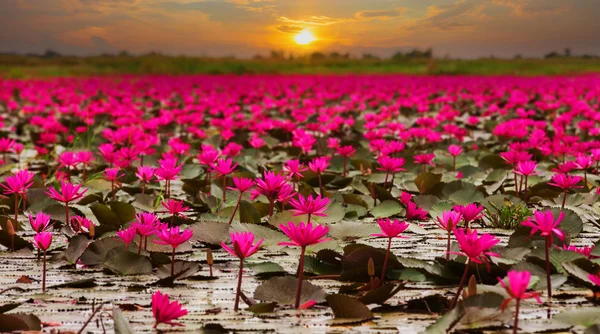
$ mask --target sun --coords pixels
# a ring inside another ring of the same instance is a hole
[[[302,45],[306,45],[316,40],[316,39],[312,33],[308,30],[303,30],[294,36],[294,40],[297,44]]]

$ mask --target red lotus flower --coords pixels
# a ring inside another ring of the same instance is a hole
[[[563,241],[565,237],[564,234],[558,227],[564,217],[564,213],[560,212],[556,220],[554,220],[554,216],[550,210],[544,212],[536,211],[534,214],[534,220],[528,219],[520,223],[523,225],[531,228],[530,234],[533,235],[539,231],[541,236],[550,238],[552,241],[552,235],[555,234]]]
[[[249,257],[258,251],[261,247],[261,245],[265,238],[262,238],[254,244],[255,237],[252,232],[235,232],[230,234],[231,240],[233,247],[231,248],[229,247],[223,242],[220,243],[223,248],[229,253],[234,256],[238,257],[240,259],[244,259]]]
[[[163,294],[159,291],[156,291],[152,296],[152,310],[155,320],[154,329],[161,323],[166,324],[173,326],[184,326],[181,324],[172,321],[182,317],[188,314],[188,311],[177,301],[170,302],[168,294]]]
[[[295,179],[293,180],[298,181],[303,177],[302,172],[308,170],[308,167],[306,167],[297,159],[291,159],[282,165],[283,172],[287,174],[290,179]]]
[[[516,307],[514,319],[513,332],[516,333],[518,328],[520,302],[525,299],[535,298],[540,305],[542,303],[539,292],[527,292],[531,277],[530,273],[526,271],[520,272],[512,270],[507,273],[508,281],[508,286],[501,278],[497,278],[510,297],[504,300],[501,306],[501,310],[504,311],[512,300],[516,300]]]
[[[289,202],[294,209],[290,210],[294,212],[294,216],[297,216],[305,214],[308,215],[308,222],[310,222],[310,218],[312,215],[317,216],[324,217],[328,216],[324,212],[331,201],[328,197],[323,198],[319,195],[314,198],[310,195],[306,198],[300,194],[298,194],[298,199],[291,199]]]
[[[411,220],[424,220],[427,218],[428,212],[419,207],[413,202],[409,202],[405,205],[407,205],[406,212],[406,219]]]
[[[382,232],[377,234],[370,234],[376,237],[397,238],[395,237],[402,238],[406,238],[399,235],[406,230],[410,225],[405,222],[400,222],[399,220],[395,220],[391,221],[389,217],[384,219],[377,219],[377,222]]]
[[[479,206],[475,203],[471,203],[467,205],[458,205],[453,207],[453,210],[460,214],[468,227],[470,222],[477,220],[483,217],[482,211],[484,210],[483,206]]]
[[[50,221],[51,217],[43,212],[39,212],[36,216],[35,219],[30,213],[28,217],[30,224],[32,228],[35,232],[42,232],[46,230],[50,227]]]
[[[489,252],[490,249],[501,241],[489,234],[483,234],[479,236],[477,230],[473,229],[473,230],[459,228],[454,230],[455,237],[462,251],[457,254],[466,256],[469,260],[469,261],[480,264],[485,263],[488,267],[489,271],[489,265],[487,257],[500,257],[498,253]]]
[[[289,221],[287,225],[281,224],[279,225],[280,229],[290,238],[292,242],[279,242],[278,245],[287,246],[293,246],[304,247],[330,240],[330,238],[322,238],[329,232],[329,227],[317,224],[313,225],[309,222],[307,223],[301,222],[297,225]]]
[[[137,229],[135,226],[131,226],[131,227],[117,231],[116,233],[120,240],[126,244],[126,248],[124,249],[127,249],[138,233]]]

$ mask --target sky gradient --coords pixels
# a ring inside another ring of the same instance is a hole
[[[388,56],[400,50],[433,48],[435,55],[468,58],[491,56],[511,57],[518,53],[524,56],[540,56],[552,50],[561,51],[568,46],[574,54],[600,54],[600,0],[444,0],[438,1],[416,0],[318,0],[303,1],[281,0],[0,0],[0,52],[39,53],[52,49],[65,54],[88,55],[117,52],[124,50],[134,53],[158,52],[168,54],[251,57],[256,54],[267,54],[274,49],[300,54],[317,50],[328,52],[349,52],[356,56],[366,53]],[[318,40],[302,47],[294,42],[293,35],[308,28]]]

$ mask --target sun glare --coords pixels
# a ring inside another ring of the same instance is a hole
[[[303,30],[294,36],[294,40],[297,44],[302,45],[306,45],[316,40],[314,36],[311,32],[307,30]]]

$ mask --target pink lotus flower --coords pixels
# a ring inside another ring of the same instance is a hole
[[[403,191],[402,192],[399,199],[400,199],[400,202],[406,206],[411,202],[413,195],[407,192]]]
[[[406,230],[410,225],[405,222],[400,222],[399,220],[395,220],[391,221],[389,217],[384,219],[377,219],[377,222],[382,232],[377,234],[370,234],[376,237],[397,238],[395,237],[401,238],[405,238],[399,235]]]
[[[386,176],[384,182],[384,189],[387,189],[388,179],[389,174],[392,173],[392,179],[390,183],[390,191],[394,183],[395,173],[406,170],[401,167],[405,164],[405,160],[402,158],[398,158],[386,156],[380,156],[377,160],[380,166],[376,170],[386,171]]]
[[[92,221],[84,217],[80,216],[75,216],[71,218],[71,226],[76,233],[82,232],[82,228],[86,228],[89,232],[90,225],[94,224],[93,223]]]
[[[459,156],[463,152],[462,148],[458,145],[449,145],[448,150],[449,154],[454,157],[455,157]]]
[[[183,213],[189,210],[189,207],[185,206],[184,202],[183,201],[179,201],[172,199],[168,199],[165,203],[165,201],[161,202],[161,205],[165,208],[166,208],[168,213],[172,215],[172,220],[171,225],[175,224],[174,223],[174,219],[177,215],[178,216],[184,219],[188,219],[187,218]]]
[[[563,245],[562,249],[568,251],[576,252],[585,256],[589,259],[593,259],[598,258],[598,257],[591,254],[593,247],[583,246],[585,247],[577,247],[573,245]]]
[[[549,211],[544,212],[536,211],[534,214],[534,220],[527,219],[520,224],[531,228],[530,234],[533,235],[539,232],[542,237],[550,238],[552,244],[552,235],[555,234],[563,241],[565,237],[564,234],[558,227],[564,217],[564,213],[560,212],[556,220],[554,220],[554,217],[551,211],[547,210]]]
[[[301,247],[301,251],[299,264],[297,272],[298,274],[298,283],[296,291],[296,295],[295,308],[297,309],[300,305],[300,300],[302,285],[302,281],[304,270],[304,257],[307,245],[308,246],[316,244],[330,240],[330,238],[323,238],[329,230],[328,227],[317,224],[313,226],[309,221],[307,224],[300,222],[297,226],[293,222],[288,222],[287,226],[283,224],[280,224],[280,228],[288,237],[293,242],[279,242],[278,245],[287,246],[296,246]]]
[[[438,216],[434,222],[442,229],[447,232],[447,241],[446,260],[449,260],[450,251],[451,235],[452,232],[458,224],[463,218],[461,214],[457,212],[451,210],[443,211],[442,216]]]
[[[418,154],[413,157],[414,161],[415,164],[419,164],[423,166],[423,172],[427,172],[426,167],[428,165],[435,167],[435,165],[433,161],[435,157],[436,156],[432,153],[428,154]]]
[[[600,274],[589,274],[588,277],[589,280],[594,284],[600,286]]]
[[[547,184],[552,185],[558,187],[564,190],[567,190],[573,188],[582,188],[582,186],[577,186],[577,185],[582,179],[581,177],[577,176],[572,176],[564,174],[555,174],[551,177],[552,181]]]
[[[52,241],[52,232],[39,232],[34,236],[33,245],[37,248],[43,252],[43,257],[42,280],[42,292],[45,293],[46,289],[46,257],[47,251],[51,245]]]
[[[159,160],[159,167],[155,170],[155,174],[158,180],[165,180],[165,192],[167,197],[171,196],[170,195],[170,182],[176,179],[184,164],[177,165],[177,158],[173,157],[166,157],[166,158]]]
[[[533,156],[530,154],[524,151],[509,151],[507,152],[502,152],[501,151],[500,156],[510,164],[514,166],[515,165],[519,162],[523,161],[527,161],[531,160]]]
[[[319,195],[314,198],[310,195],[306,198],[300,194],[298,194],[298,199],[291,199],[289,202],[294,209],[290,210],[294,212],[294,216],[297,216],[305,214],[309,216],[307,220],[309,222],[312,215],[316,216],[325,217],[328,215],[324,213],[331,201],[328,197],[323,198]]]
[[[52,233],[50,232],[40,232],[35,234],[33,244],[35,247],[43,251],[47,251],[49,248],[52,242]]]
[[[188,314],[188,311],[177,301],[170,302],[168,294],[163,294],[159,291],[156,291],[152,296],[152,310],[155,321],[154,328],[156,328],[160,323],[167,324],[173,326],[184,326],[181,324],[172,321],[182,317]]]
[[[563,189],[563,199],[561,208],[565,209],[564,208],[566,202],[566,198],[568,190],[572,188],[583,188],[583,186],[576,186],[582,179],[581,177],[577,176],[572,176],[565,174],[557,173],[552,176],[552,182],[547,183],[549,184]]]
[[[74,185],[68,182],[61,181],[61,191],[59,192],[53,188],[48,188],[45,194],[54,199],[60,202],[65,203],[66,211],[65,221],[70,223],[69,215],[69,211],[68,204],[83,197],[87,190],[88,189],[81,190],[81,185]]]
[[[222,178],[223,186],[222,199],[224,203],[226,200],[226,176],[234,172],[238,164],[233,163],[232,159],[219,159],[216,164],[214,164],[210,167],[218,174],[218,178]]]
[[[460,214],[461,214],[462,218],[465,222],[468,229],[469,223],[476,220],[481,219],[483,216],[482,212],[484,208],[474,203],[471,203],[467,205],[458,205],[453,207],[453,210]]]
[[[252,195],[252,199],[256,198],[261,194],[268,198],[270,203],[269,210],[269,216],[272,216],[275,202],[279,196],[282,189],[287,183],[287,178],[283,175],[268,171],[265,171],[262,179],[255,179],[256,188]]]
[[[409,224],[405,222],[401,222],[397,220],[392,221],[388,218],[385,219],[378,219],[377,222],[382,232],[377,234],[372,234],[372,236],[379,237],[384,237],[388,238],[388,243],[381,274],[380,281],[382,285],[385,281],[388,261],[391,247],[391,243],[393,238],[406,238],[399,235],[403,232],[409,227]]]
[[[165,226],[160,227],[156,229],[156,235],[159,240],[153,240],[154,243],[164,245],[170,245],[172,248],[171,268],[170,273],[171,276],[174,276],[174,270],[175,252],[176,248],[187,241],[192,237],[193,233],[193,229],[186,229],[181,232],[179,226],[169,228]]]
[[[285,174],[291,179],[296,181],[296,182],[303,178],[302,172],[308,170],[308,167],[306,167],[297,159],[292,159],[284,163],[282,167]]]
[[[30,213],[28,216],[30,224],[32,228],[35,232],[43,232],[49,228],[50,226],[50,221],[51,217],[43,212],[39,212],[36,216],[35,219]]]
[[[278,245],[285,246],[295,246],[304,248],[308,246],[330,240],[330,238],[322,238],[329,232],[329,227],[318,224],[313,225],[309,221],[308,223],[300,222],[297,226],[292,222],[288,222],[287,226],[283,224],[279,225],[280,229],[290,238],[292,242],[279,242]]]
[[[264,239],[259,239],[255,245],[254,243],[255,235],[251,232],[235,232],[230,234],[231,240],[233,247],[231,248],[229,247],[223,242],[220,243],[223,248],[229,253],[234,256],[238,257],[240,259],[244,259],[249,257],[258,251]]]
[[[57,157],[57,162],[59,163],[60,167],[64,168],[68,170],[71,169],[75,169],[78,163],[78,159],[77,159],[75,154],[76,153],[67,151],[62,153]]]
[[[240,267],[238,275],[238,283],[237,287],[234,307],[234,311],[237,312],[239,307],[239,300],[241,293],[241,286],[243,274],[243,266],[244,260],[258,251],[264,239],[260,239],[255,245],[254,243],[255,235],[251,232],[235,232],[230,234],[231,240],[233,247],[231,248],[227,246],[224,242],[221,242],[221,246],[230,254],[239,258],[240,260]]]
[[[81,190],[81,185],[74,185],[68,182],[63,181],[61,184],[61,188],[60,192],[53,188],[49,188],[45,193],[52,198],[56,200],[67,204],[83,197],[87,189]]]
[[[142,194],[145,194],[146,184],[149,184],[155,176],[155,169],[151,167],[141,166],[140,165],[137,169],[137,173],[135,175],[140,181],[142,185]]]
[[[228,223],[231,224],[239,207],[240,203],[241,202],[243,193],[249,190],[254,186],[254,182],[252,179],[244,178],[238,178],[234,177],[233,179],[234,187],[227,187],[227,189],[235,190],[239,191],[239,196],[236,205]]]
[[[0,184],[0,185],[4,190],[4,194],[8,195],[13,194],[17,195],[22,196],[26,195],[27,190],[33,185],[33,176],[34,174],[26,170],[16,172],[13,176],[8,176],[5,180],[6,184]]]
[[[527,271],[517,272],[519,271],[510,270],[507,275],[509,284],[507,285],[501,278],[497,278],[510,297],[504,300],[501,306],[501,310],[504,311],[512,300],[516,300],[516,306],[513,329],[513,333],[516,333],[518,328],[520,302],[525,299],[535,298],[539,305],[542,303],[539,292],[527,292],[531,277],[531,274]]]
[[[548,297],[551,298],[552,294],[552,288],[550,274],[550,259],[549,250],[553,242],[553,234],[556,234],[563,241],[565,238],[564,234],[558,227],[564,216],[564,212],[560,212],[557,219],[555,221],[552,212],[548,210],[549,211],[543,212],[537,211],[533,213],[535,218],[533,221],[529,219],[521,223],[524,226],[530,227],[531,229],[530,235],[534,235],[539,231],[540,235],[545,238],[546,269]]]
[[[409,220],[424,220],[427,218],[428,212],[419,207],[413,202],[409,202],[408,204],[407,202],[406,215],[406,219]]]
[[[138,232],[137,233],[137,229],[134,225],[130,227],[125,229],[122,229],[116,232],[117,235],[120,239],[120,241],[124,242],[126,245],[125,249],[127,250],[129,246],[133,241],[135,238]]]
[[[267,144],[266,143],[262,138],[261,138],[256,135],[253,135],[248,141],[251,147],[257,149]]]
[[[308,164],[310,169],[317,174],[319,182],[320,194],[322,196],[324,196],[324,190],[321,176],[326,170],[329,164],[329,160],[327,158],[323,157],[319,157],[315,158]]]
[[[485,263],[489,273],[490,269],[488,257],[500,257],[500,255],[489,251],[489,250],[501,241],[489,234],[483,234],[479,237],[477,230],[464,229],[460,228],[454,231],[455,236],[460,248],[461,252],[455,253],[467,257],[467,262],[457,291],[449,309],[453,309],[461,293],[467,278],[471,262],[479,264]]]
[[[514,173],[525,176],[529,176],[536,175],[535,169],[537,168],[537,163],[534,161],[521,161],[519,162],[518,162],[514,170]]]

